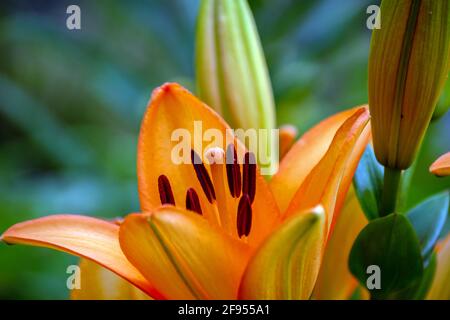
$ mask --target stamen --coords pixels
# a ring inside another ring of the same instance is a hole
[[[196,192],[193,188],[189,188],[186,195],[186,208],[189,210],[196,212],[201,215],[202,215],[202,211],[200,203],[198,196]]]
[[[191,150],[191,161],[193,165],[198,179],[207,198],[210,203],[214,203],[213,202],[216,198],[214,187],[212,183],[211,179],[199,155],[193,150]]]
[[[205,156],[208,161],[207,161],[210,166],[215,164],[220,165],[224,164],[225,159],[225,155],[223,149],[219,147],[214,147],[207,150],[206,149]]]
[[[249,196],[245,193],[241,198],[239,202],[237,216],[237,230],[239,238],[243,236],[248,236],[250,232],[252,223],[252,210]]]
[[[226,155],[226,167],[228,183],[231,195],[236,198],[240,197],[241,191],[241,176],[240,167],[238,161],[237,152],[233,144],[229,144],[227,148]]]
[[[242,190],[243,194],[249,195],[250,203],[253,203],[256,191],[256,160],[254,154],[251,152],[247,152],[244,157],[243,172],[243,186]]]
[[[207,161],[210,167],[211,176],[215,187],[216,193],[216,199],[217,201],[213,204],[216,206],[218,214],[217,218],[219,222],[223,227],[230,235],[234,233],[234,222],[230,219],[232,219],[231,215],[228,211],[227,197],[225,181],[225,153],[223,149],[219,147],[214,147],[207,150],[205,154]]]
[[[162,204],[168,204],[175,205],[175,202],[173,194],[170,183],[168,179],[165,175],[160,175],[158,178],[158,187],[161,203]]]

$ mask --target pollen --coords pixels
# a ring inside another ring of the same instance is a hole
[[[239,166],[237,154],[235,146],[233,144],[229,144],[227,148],[226,155],[226,167],[228,184],[231,195],[236,198],[239,198],[241,191],[241,177],[240,166]]]
[[[251,205],[253,202],[255,197],[256,189],[256,159],[253,153],[247,152],[244,157],[243,172],[243,186],[242,191],[244,195],[248,195]]]
[[[201,215],[202,215],[202,211],[200,203],[199,198],[196,192],[193,188],[189,188],[186,195],[186,209],[193,211]]]
[[[244,236],[248,236],[250,233],[252,222],[252,209],[250,199],[248,195],[244,193],[239,202],[237,216],[237,222],[236,220],[238,236],[241,238]]]
[[[197,178],[200,183],[203,190],[209,202],[212,203],[216,198],[214,187],[210,177],[199,155],[193,150],[191,150],[191,161],[195,171]]]
[[[160,175],[158,178],[158,187],[161,203],[162,205],[167,204],[175,205],[175,202],[171,186],[168,178],[164,175]]]

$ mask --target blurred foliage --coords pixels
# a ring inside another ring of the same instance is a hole
[[[193,90],[193,55],[195,22],[198,0],[66,1],[2,0],[0,4],[0,233],[15,222],[55,213],[78,213],[111,218],[139,210],[135,169],[137,137],[140,121],[153,88],[167,81],[176,81]],[[292,123],[303,132],[316,122],[335,112],[367,102],[367,58],[371,32],[366,27],[366,6],[380,2],[367,0],[278,0],[250,0],[266,55],[275,94],[279,124]],[[0,298],[39,299],[63,299],[68,297],[66,286],[66,267],[78,261],[74,257],[44,249],[17,246],[13,248],[0,244]],[[431,194],[449,187],[450,179],[437,179],[428,173],[428,167],[437,156],[450,149],[450,114],[431,124],[413,179],[413,187],[408,198],[409,207]],[[66,7],[77,3],[81,8],[82,30],[71,31],[66,28]]]

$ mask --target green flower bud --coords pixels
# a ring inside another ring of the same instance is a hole
[[[233,129],[267,129],[267,138],[260,142],[267,148],[266,155],[275,163],[278,157],[278,146],[270,131],[276,127],[275,111],[273,94],[265,58],[252,14],[246,0],[202,0],[197,23],[196,46],[196,73],[198,94],[202,100],[221,114]],[[259,156],[257,161],[261,164]]]
[[[410,166],[419,148],[446,80],[449,68],[450,40],[450,2],[446,0],[383,0],[380,8],[381,20],[381,29],[374,30],[371,43],[369,63],[369,105],[372,118],[373,140],[376,157],[385,166],[396,169],[405,169]]]

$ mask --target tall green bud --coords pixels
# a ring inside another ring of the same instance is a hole
[[[274,129],[276,125],[273,93],[266,63],[258,34],[252,14],[246,0],[201,0],[197,24],[196,45],[196,73],[198,94],[202,100],[221,114],[233,129]],[[260,147],[264,148],[273,166],[278,160],[278,143],[269,130],[265,130],[268,134],[260,139]],[[263,163],[261,157],[257,156],[259,164],[263,166],[268,165]]]
[[[381,20],[381,29],[373,30],[369,61],[369,104],[372,120],[373,138],[375,153],[378,159],[384,166],[394,169],[407,169],[413,161],[423,139],[448,74],[450,50],[450,0],[383,0],[380,8]]]

